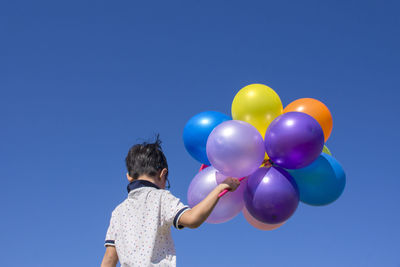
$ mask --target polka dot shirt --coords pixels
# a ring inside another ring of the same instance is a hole
[[[180,230],[184,226],[178,225],[179,219],[182,214],[190,208],[182,204],[180,200],[174,196],[167,190],[160,189],[152,183],[144,180],[136,180],[128,185],[128,195],[127,199],[117,206],[112,213],[109,227],[106,236],[105,246],[115,246],[122,267],[145,266],[176,266],[176,254],[173,241],[171,235],[171,225]]]

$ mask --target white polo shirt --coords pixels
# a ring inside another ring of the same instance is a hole
[[[171,235],[171,225],[178,229],[184,228],[178,224],[180,216],[190,208],[184,204],[167,190],[160,189],[154,184],[148,181],[142,180],[136,180],[128,185],[128,195],[127,199],[117,206],[112,213],[109,227],[106,236],[105,246],[115,246],[116,248],[119,260],[122,267],[167,266],[176,266],[176,254],[173,241]]]

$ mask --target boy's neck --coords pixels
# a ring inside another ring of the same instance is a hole
[[[155,184],[156,184],[156,182],[154,178],[153,177],[145,176],[147,175],[143,175],[139,177],[135,180],[143,180],[151,182]]]
[[[133,190],[144,187],[152,187],[158,189],[162,189],[159,186],[154,183],[147,180],[140,179],[142,180],[135,179],[127,185],[127,190],[129,194],[132,190]]]
[[[154,177],[151,177],[146,175],[142,175],[137,178],[138,179],[136,179],[132,181],[139,180],[146,181],[150,182],[154,184],[158,187],[163,189],[164,187],[165,189],[165,184],[163,185],[160,180]]]

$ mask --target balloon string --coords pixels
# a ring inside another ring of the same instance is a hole
[[[265,167],[271,167],[273,166],[273,162],[269,159],[268,160],[264,160],[262,165]],[[225,190],[221,192],[218,196],[218,197],[222,197],[223,196],[228,192],[230,191],[226,189]],[[240,181],[241,181],[245,179],[247,177],[243,177],[241,178],[237,179]]]

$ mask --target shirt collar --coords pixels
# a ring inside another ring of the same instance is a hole
[[[161,189],[158,186],[151,182],[146,180],[135,180],[130,183],[129,183],[127,187],[128,193],[135,189],[143,187],[153,187],[157,189]]]

